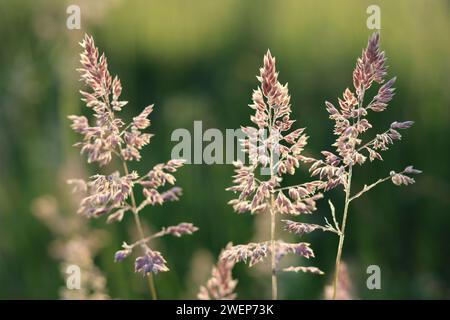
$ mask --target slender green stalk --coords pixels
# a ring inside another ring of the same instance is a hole
[[[150,273],[147,275],[148,285],[149,287],[152,295],[152,299],[155,300],[159,299],[157,297],[156,286],[155,288],[154,278],[152,273]]]
[[[339,272],[343,248],[345,236],[345,231],[347,219],[348,211],[350,200],[351,185],[352,177],[352,166],[350,165],[348,173],[348,178],[347,183],[345,189],[345,202],[344,207],[343,218],[340,231],[338,248],[337,253],[335,267],[335,272],[333,284],[333,292],[332,299],[335,300],[337,295],[339,276]]]
[[[275,239],[276,217],[276,213],[274,209],[273,210],[274,202],[274,197],[272,193],[271,198],[271,208],[270,212],[271,216],[271,246],[272,250],[271,261],[271,268],[272,290],[272,300],[277,300],[278,295],[277,288],[277,281],[275,253]]]
[[[132,189],[131,192],[131,196],[130,194],[131,200],[132,210],[135,222],[138,230],[139,236],[141,239],[145,239],[145,237],[142,226],[137,209],[136,202],[134,195],[134,191]],[[157,300],[157,295],[153,277],[153,273],[148,273],[147,276],[147,280],[150,292],[153,300]],[[123,167],[126,175],[130,174],[129,173],[128,167],[125,161],[122,161]]]
[[[276,261],[275,233],[276,227],[276,221],[275,200],[273,192],[270,199],[270,207],[271,221],[270,225],[271,243],[271,274],[272,296],[272,300],[277,300],[278,296],[277,278]],[[272,180],[274,177],[274,152],[273,147],[270,150],[270,173]],[[271,128],[273,127],[274,117],[271,111],[269,115],[269,121],[270,125],[269,127],[270,133],[272,132]]]

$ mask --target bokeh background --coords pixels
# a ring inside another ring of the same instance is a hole
[[[12,1],[0,0],[0,298],[58,299],[64,283],[60,260],[52,252],[61,235],[51,230],[35,213],[46,206],[69,220],[76,214],[75,202],[65,181],[69,177],[85,177],[97,171],[96,165],[88,166],[73,145],[79,137],[71,132],[67,115],[84,112],[78,92],[82,87],[75,70],[78,66],[79,42],[85,32],[93,35],[98,46],[108,55],[111,73],[120,75],[124,88],[123,97],[130,102],[123,112],[126,120],[150,103],[156,103],[151,130],[156,135],[151,144],[142,151],[143,161],[132,166],[143,173],[156,163],[167,160],[175,143],[170,141],[171,132],[178,127],[193,130],[193,120],[203,120],[203,128],[236,128],[249,123],[251,91],[257,84],[255,76],[268,47],[276,57],[281,81],[289,83],[293,106],[293,116],[311,135],[308,153],[316,155],[332,143],[332,126],[324,107],[324,100],[336,101],[346,87],[350,87],[353,67],[371,32],[366,26],[367,7],[374,3],[381,7],[382,45],[388,56],[390,76],[397,75],[397,94],[387,111],[372,116],[372,123],[381,131],[395,120],[413,120],[417,123],[405,133],[403,140],[383,155],[385,161],[369,164],[356,172],[355,185],[360,186],[412,163],[424,171],[413,186],[399,188],[389,183],[375,189],[354,203],[351,209],[344,253],[356,299],[450,298],[450,186],[449,182],[450,90],[450,2],[445,0],[355,1],[184,1],[119,1]],[[165,255],[172,271],[156,276],[160,298],[195,298],[199,285],[207,279],[212,264],[227,242],[245,243],[266,232],[265,223],[250,215],[236,215],[226,203],[233,197],[223,189],[231,184],[232,165],[189,165],[178,172],[177,179],[185,191],[181,201],[145,211],[145,227],[152,230],[181,221],[191,221],[201,228],[199,233],[179,239],[166,238],[154,244]],[[109,296],[122,299],[147,299],[149,294],[141,275],[133,273],[132,258],[115,265],[112,257],[123,241],[133,237],[133,220],[129,217],[119,224],[106,225],[104,219],[87,221],[90,232],[103,231],[101,248],[93,261],[104,274]],[[321,298],[332,273],[337,241],[333,234],[316,233],[305,238],[315,249],[316,259],[310,262],[328,273],[324,276],[288,274],[280,277],[280,297],[287,299]],[[269,298],[269,275],[260,268],[253,270],[242,264],[235,267],[234,276],[239,279],[238,290],[239,298]],[[366,267],[372,264],[380,265],[382,273],[382,290],[366,289]],[[82,30],[68,30],[66,9],[71,3],[81,6]],[[329,211],[324,200],[312,221],[320,221]],[[340,209],[342,192],[329,193]]]

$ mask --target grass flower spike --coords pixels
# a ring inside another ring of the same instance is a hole
[[[277,221],[279,215],[294,216],[313,213],[316,209],[316,201],[323,196],[316,191],[324,185],[322,181],[313,181],[291,187],[282,187],[283,176],[287,174],[293,175],[302,163],[307,165],[315,160],[301,154],[308,141],[303,128],[290,130],[295,121],[290,118],[291,114],[290,97],[287,84],[283,86],[278,80],[278,73],[275,67],[275,59],[268,50],[264,58],[264,64],[257,78],[261,85],[253,92],[251,108],[256,113],[250,117],[255,126],[247,126],[242,128],[248,138],[242,140],[243,149],[249,155],[249,166],[245,165],[241,162],[235,162],[234,186],[226,189],[235,193],[239,196],[229,202],[237,213],[268,214],[270,218],[270,240],[259,243],[252,243],[230,247],[222,253],[222,260],[238,262],[248,262],[252,266],[267,257],[271,257],[272,298],[276,300],[278,295],[277,282],[278,271],[302,271],[320,273],[317,268],[304,267],[280,269],[280,261],[286,254],[295,254],[307,259],[315,256],[308,243],[287,243],[276,239]],[[312,231],[315,227],[304,224],[304,228]],[[287,222],[292,226],[293,222]]]
[[[341,260],[349,208],[351,202],[379,184],[386,181],[390,180],[396,185],[408,185],[415,182],[411,176],[422,172],[410,166],[399,172],[392,171],[385,177],[363,187],[359,192],[352,193],[352,179],[355,169],[369,161],[383,160],[382,155],[395,141],[399,141],[402,136],[399,130],[405,130],[413,125],[413,121],[394,122],[382,133],[377,134],[366,142],[363,142],[361,135],[373,127],[367,118],[370,112],[382,112],[387,108],[394,95],[394,90],[395,77],[385,82],[387,70],[385,53],[380,48],[380,40],[379,33],[374,33],[369,40],[367,47],[363,50],[362,55],[357,61],[353,74],[353,81],[354,91],[347,88],[344,92],[342,98],[338,98],[338,107],[329,101],[325,103],[330,119],[335,120],[334,133],[337,137],[334,144],[335,152],[323,151],[324,159],[316,161],[310,168],[312,176],[317,176],[326,183],[324,190],[331,189],[339,185],[343,185],[345,196],[344,208],[340,224],[336,219],[334,207],[330,201],[334,225],[328,224],[329,228],[339,235],[339,241],[336,260],[333,299],[337,296]],[[378,92],[370,101],[366,96],[369,89],[375,84],[379,85]]]
[[[128,212],[133,215],[138,232],[138,241],[133,244],[124,243],[122,249],[116,252],[114,261],[121,261],[128,257],[136,248],[140,248],[141,254],[135,261],[135,271],[143,273],[148,279],[153,298],[156,299],[156,291],[154,286],[152,274],[168,271],[167,263],[161,253],[152,249],[149,242],[153,239],[167,235],[179,236],[193,233],[199,229],[189,223],[182,223],[176,226],[170,226],[153,235],[145,236],[141,222],[141,213],[148,206],[161,205],[165,202],[178,200],[182,193],[182,189],[174,185],[176,180],[173,174],[184,164],[183,160],[173,159],[165,163],[156,165],[144,175],[140,175],[135,171],[129,171],[128,162],[141,160],[140,150],[151,141],[152,134],[142,132],[152,124],[148,118],[153,110],[153,105],[148,106],[127,125],[117,114],[127,105],[127,101],[121,100],[122,86],[118,76],[112,77],[108,69],[107,59],[104,54],[100,55],[92,37],[86,35],[80,45],[85,50],[80,54],[82,67],[78,70],[81,74],[81,79],[90,90],[88,92],[80,91],[86,106],[92,110],[95,120],[92,125],[87,117],[72,115],[68,117],[72,122],[72,129],[83,136],[83,140],[75,145],[81,148],[81,153],[86,154],[88,163],[98,163],[100,167],[109,164],[115,156],[122,164],[122,172],[115,171],[108,175],[95,174],[86,182],[79,179],[69,180],[76,190],[83,192],[85,196],[79,205],[78,213],[90,218],[107,216],[107,222],[121,221]],[[137,188],[141,189],[145,200],[140,203],[136,203],[135,192]]]
[[[235,291],[238,281],[233,279],[232,274],[232,270],[235,264],[234,260],[228,260],[219,258],[219,260],[212,270],[211,274],[211,278],[208,280],[206,285],[200,287],[200,290],[197,296],[200,300],[232,300],[236,299],[237,295]],[[229,243],[226,248],[230,248],[233,244]]]

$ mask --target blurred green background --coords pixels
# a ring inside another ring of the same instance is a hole
[[[310,135],[308,153],[316,155],[332,143],[332,125],[324,106],[324,100],[335,101],[351,83],[352,69],[371,32],[366,26],[367,7],[374,3],[381,7],[381,41],[388,58],[390,76],[397,76],[397,94],[387,111],[370,117],[373,125],[381,132],[393,121],[415,120],[416,124],[404,134],[404,139],[382,155],[386,161],[369,164],[355,173],[355,185],[359,186],[412,164],[424,171],[413,186],[399,188],[389,183],[375,189],[354,203],[350,214],[344,257],[349,266],[356,297],[366,299],[450,298],[450,200],[448,139],[450,132],[450,2],[442,0],[362,1],[208,1],[147,1],[13,1],[0,0],[0,298],[58,298],[58,289],[65,285],[57,262],[48,252],[55,235],[32,213],[32,202],[44,195],[53,195],[65,216],[76,215],[65,178],[96,173],[96,165],[88,166],[72,145],[80,138],[71,132],[66,115],[85,111],[77,91],[83,87],[78,79],[79,42],[85,32],[93,35],[97,44],[108,56],[111,72],[120,76],[124,89],[122,97],[131,102],[122,113],[127,120],[151,102],[156,104],[150,131],[156,135],[151,144],[142,151],[143,160],[132,167],[145,173],[155,163],[167,160],[175,143],[170,141],[171,132],[177,128],[193,129],[193,120],[203,120],[203,128],[236,128],[249,123],[251,93],[257,84],[255,76],[268,47],[276,57],[281,81],[288,82],[293,104],[293,117]],[[199,284],[206,280],[212,263],[227,242],[242,243],[251,241],[263,224],[250,215],[238,215],[225,203],[233,197],[223,189],[231,184],[232,165],[188,165],[177,173],[178,184],[185,190],[181,201],[145,211],[143,218],[148,228],[155,229],[182,221],[190,221],[200,227],[199,233],[179,239],[165,238],[156,244],[168,261],[171,272],[158,275],[156,281],[160,298],[195,298]],[[142,276],[133,273],[132,258],[115,265],[113,254],[133,231],[133,220],[127,217],[122,223],[106,225],[104,219],[89,221],[92,229],[104,229],[110,237],[95,261],[106,277],[110,296],[114,298],[149,298]],[[331,234],[316,233],[305,238],[315,250],[316,260],[308,262],[327,272],[325,276],[287,274],[280,277],[280,297],[288,299],[321,298],[332,273],[338,238]],[[240,263],[235,269],[239,298],[269,298],[269,275]],[[366,267],[372,264],[380,265],[382,273],[382,291],[366,289]],[[66,9],[70,3],[81,6],[82,30],[67,30]],[[323,200],[316,214],[308,221],[319,221],[330,212]],[[340,191],[329,194],[337,199],[343,197]]]

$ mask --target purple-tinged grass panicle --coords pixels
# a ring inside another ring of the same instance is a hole
[[[348,265],[342,260],[339,271],[340,275],[339,276],[339,290],[336,295],[335,299],[340,300],[355,300],[360,298],[357,296],[354,284],[352,283],[351,274]],[[333,282],[325,287],[323,296],[325,300],[329,300],[333,299]]]
[[[321,275],[325,274],[322,271],[316,267],[304,267],[300,266],[296,267],[292,266],[283,269],[284,272],[296,272],[296,273],[300,272],[307,273],[311,273]]]
[[[368,161],[383,160],[381,154],[397,141],[401,140],[402,136],[399,130],[404,130],[409,128],[413,125],[413,121],[393,122],[386,131],[378,134],[367,142],[363,142],[362,134],[372,129],[372,125],[367,118],[370,112],[381,112],[386,110],[394,95],[394,90],[395,77],[385,82],[387,71],[385,52],[380,49],[380,38],[378,33],[374,33],[369,39],[367,47],[363,50],[362,55],[357,61],[353,76],[354,92],[347,88],[344,92],[343,97],[338,99],[338,108],[330,102],[325,102],[326,109],[330,115],[329,118],[335,121],[334,133],[337,137],[334,144],[335,152],[323,151],[324,159],[315,161],[310,169],[311,175],[316,177],[325,182],[324,191],[343,185],[345,196],[344,208],[340,227],[336,218],[334,208],[330,201],[334,226],[327,222],[328,230],[339,234],[339,243],[337,252],[333,293],[334,298],[340,295],[337,292],[339,281],[339,270],[344,240],[349,203],[384,181],[391,180],[396,186],[413,184],[415,181],[411,176],[422,172],[409,166],[400,172],[391,171],[389,175],[369,185],[365,185],[359,192],[351,195],[353,168],[364,164]],[[365,96],[367,91],[375,83],[380,85],[378,92],[370,101]]]
[[[199,230],[194,225],[190,223],[181,223],[175,226],[171,226],[165,229],[164,232],[169,235],[172,235],[176,237],[180,237],[183,235],[190,235]]]
[[[80,56],[82,66],[79,70],[81,79],[90,90],[81,92],[82,100],[93,113],[94,120],[90,121],[87,117],[72,115],[68,117],[72,122],[72,129],[83,136],[83,140],[74,145],[81,148],[81,153],[86,154],[88,163],[96,162],[101,166],[109,164],[115,156],[122,164],[123,173],[116,171],[108,175],[95,174],[86,182],[77,178],[67,181],[74,186],[74,191],[82,191],[85,195],[80,204],[78,213],[89,218],[96,218],[107,215],[107,223],[122,221],[128,211],[133,215],[138,231],[138,241],[130,245],[124,243],[122,250],[117,251],[114,257],[114,261],[122,261],[132,254],[134,247],[140,247],[143,254],[135,260],[135,271],[148,276],[149,284],[153,298],[157,299],[152,274],[168,271],[166,261],[160,252],[151,249],[149,242],[153,239],[167,235],[179,236],[193,233],[199,229],[189,223],[182,223],[176,226],[170,226],[155,234],[145,237],[141,222],[141,211],[148,206],[161,205],[169,201],[177,201],[182,193],[182,189],[174,185],[176,180],[173,174],[184,164],[184,160],[173,159],[165,163],[157,164],[147,174],[140,176],[135,170],[130,173],[127,162],[141,160],[140,150],[151,141],[153,134],[142,132],[152,124],[148,118],[154,108],[153,104],[148,106],[127,125],[117,114],[129,103],[121,99],[122,85],[118,76],[112,77],[108,69],[107,59],[104,54],[100,55],[92,37],[86,35],[80,45],[84,49]],[[138,186],[141,190],[145,199],[138,205],[134,193]]]
[[[162,255],[157,251],[153,251],[148,248],[144,255],[139,257],[135,261],[135,272],[141,272],[145,275],[151,273],[157,274],[159,272],[165,272],[170,270],[166,265],[166,261]]]
[[[295,120],[291,119],[291,111],[290,97],[287,84],[283,85],[278,81],[278,74],[275,64],[276,60],[269,51],[264,57],[263,65],[257,78],[261,85],[253,93],[250,107],[255,113],[249,118],[254,125],[241,127],[248,138],[241,140],[243,149],[248,155],[250,165],[245,165],[239,161],[234,163],[235,173],[233,181],[234,185],[226,190],[232,191],[239,196],[229,202],[237,213],[266,214],[270,217],[270,241],[237,245],[226,249],[221,256],[223,260],[237,262],[241,261],[246,262],[251,266],[271,256],[272,298],[277,300],[277,274],[283,270],[279,266],[280,259],[290,252],[306,258],[315,256],[308,244],[303,243],[293,244],[287,244],[275,238],[277,216],[281,215],[296,216],[302,214],[312,214],[316,209],[316,201],[322,198],[322,194],[317,192],[324,187],[324,182],[319,180],[307,182],[300,185],[289,187],[282,187],[283,176],[287,174],[292,175],[303,165],[308,165],[316,160],[302,155],[308,138],[304,132],[304,128],[292,129]],[[269,174],[265,175],[258,170],[264,170]],[[316,227],[310,226],[311,231]],[[304,229],[308,230],[305,223]]]
[[[324,226],[314,224],[302,223],[297,222],[290,220],[282,220],[282,221],[285,225],[284,230],[285,230],[291,233],[301,236],[305,234],[308,234],[316,230],[323,230],[327,228],[322,227]]]
[[[105,276],[95,263],[95,259],[98,253],[105,245],[108,239],[107,234],[102,230],[92,230],[81,216],[75,215],[65,215],[55,197],[45,195],[33,200],[31,209],[34,215],[46,225],[55,237],[49,247],[51,256],[60,262],[59,268],[62,277],[67,277],[67,267],[75,265],[79,267],[82,275],[80,279],[80,288],[77,290],[70,288],[65,284],[59,290],[59,295],[61,299],[68,300],[100,300],[111,299],[108,293],[107,282]]]
[[[260,243],[250,243],[243,245],[236,245],[231,247],[224,251],[221,255],[221,259],[226,261],[241,262],[249,263],[250,267],[261,261],[268,256],[269,252],[270,243],[266,242]]]
[[[199,292],[197,296],[199,300],[232,300],[236,299],[237,295],[235,291],[238,281],[232,278],[232,271],[234,267],[235,263],[233,260],[221,259],[219,258],[217,264],[212,268],[211,277],[207,282],[205,286],[201,286]],[[226,248],[231,248],[233,244],[229,243]]]

